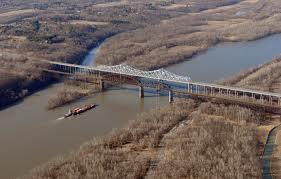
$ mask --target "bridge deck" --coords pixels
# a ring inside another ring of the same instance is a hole
[[[138,81],[140,86],[151,87],[151,86],[155,87],[160,84],[168,86],[168,90],[172,90],[176,91],[180,88],[181,90],[194,95],[204,95],[214,97],[218,96],[222,97],[222,96],[226,97],[230,100],[232,99],[246,102],[257,103],[262,105],[277,106],[281,108],[281,94],[247,89],[220,85],[207,83],[195,82],[191,81],[189,77],[179,76],[164,70],[147,71],[143,71],[131,68],[125,65],[110,66],[100,66],[96,67],[90,66],[85,66],[58,62],[46,61],[42,61],[50,65],[47,69],[44,70],[54,73],[67,74],[71,75],[76,74],[95,75],[106,80],[106,76],[111,75],[117,81],[123,78],[127,77],[133,78]]]

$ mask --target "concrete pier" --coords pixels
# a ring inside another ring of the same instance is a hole
[[[100,79],[99,83],[99,87],[102,92],[105,88],[105,84],[104,80]]]
[[[173,103],[174,101],[174,95],[172,90],[170,90],[169,93],[169,103]]]
[[[159,73],[159,71],[143,71],[137,70],[132,68],[124,69],[124,66],[117,67],[113,69],[110,67],[99,68],[93,67],[87,67],[79,65],[50,61],[40,61],[40,64],[44,62],[47,63],[50,68],[43,68],[43,72],[53,73],[63,75],[78,75],[76,74],[87,76],[90,74],[98,74],[98,80],[103,79],[109,82],[114,82],[114,84],[118,83],[122,84],[126,83],[130,84],[132,83],[131,78],[135,81],[146,80],[152,83],[136,84],[141,86],[139,88],[139,97],[142,98],[144,97],[144,87],[153,88],[160,91],[159,86],[164,85],[168,85],[165,83],[169,83],[169,90],[175,90],[169,92],[169,101],[172,102],[175,92],[182,94],[191,94],[194,96],[202,96],[206,98],[216,98],[222,101],[225,100],[238,104],[244,104],[248,106],[261,107],[274,111],[281,110],[281,94],[252,90],[241,88],[225,86],[214,84],[195,82],[189,81],[189,78],[179,76],[167,72]],[[100,83],[100,88],[104,91],[104,82],[101,80]],[[250,103],[249,101],[250,97],[252,99]],[[177,89],[180,84],[181,88]]]
[[[144,90],[143,86],[139,86],[139,98],[144,98]]]

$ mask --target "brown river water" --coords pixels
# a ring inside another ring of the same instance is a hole
[[[114,128],[119,128],[125,126],[129,120],[134,120],[141,112],[146,111],[157,106],[168,104],[168,97],[147,91],[144,99],[139,99],[137,88],[134,87],[114,88],[107,91],[84,98],[73,103],[59,108],[52,111],[45,110],[49,97],[55,94],[63,84],[57,83],[26,98],[22,101],[0,112],[0,179],[13,178],[24,174],[33,168],[57,156],[71,151],[76,149],[83,143],[95,137],[105,135]],[[217,45],[206,52],[193,57],[190,61],[171,66],[165,69],[181,75],[189,75],[195,81],[202,81],[209,82],[230,76],[243,70],[255,66],[264,62],[281,53],[281,35],[274,35],[257,41],[241,43],[232,43]],[[91,103],[95,103],[100,106],[79,116],[61,120],[56,120],[67,112],[69,108]],[[84,61],[84,65],[88,65],[94,60],[96,49],[94,49]]]

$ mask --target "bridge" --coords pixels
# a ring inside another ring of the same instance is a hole
[[[39,68],[43,68],[45,72],[72,76],[76,75],[84,77],[90,77],[96,80],[99,85],[101,90],[103,90],[106,83],[135,85],[139,87],[139,97],[144,98],[144,88],[151,88],[163,91],[167,91],[169,94],[169,102],[173,102],[175,95],[180,96],[190,96],[194,98],[211,100],[220,101],[224,103],[243,105],[248,107],[261,108],[267,111],[281,113],[281,94],[239,88],[206,83],[194,82],[188,77],[180,76],[163,69],[151,71],[144,71],[136,69],[124,64],[113,66],[86,66],[43,60],[40,64]]]

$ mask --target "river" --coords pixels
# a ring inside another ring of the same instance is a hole
[[[46,111],[45,109],[49,97],[55,94],[63,85],[59,83],[53,85],[26,98],[17,104],[0,111],[0,141],[1,145],[0,152],[0,178],[11,178],[22,175],[32,168],[49,160],[57,155],[64,154],[79,147],[82,143],[95,137],[105,135],[114,128],[119,128],[125,126],[129,120],[134,120],[138,114],[151,108],[161,105],[168,104],[168,98],[165,96],[160,96],[156,94],[146,93],[144,99],[139,99],[137,90],[133,87],[129,88],[114,88],[107,91],[84,98],[73,103],[59,108],[52,111]],[[229,76],[239,72],[244,69],[250,68],[262,63],[281,53],[281,35],[275,35],[252,42],[234,43],[229,43],[221,44],[209,49],[207,52],[197,55],[188,61],[175,65],[171,66],[166,69],[177,74],[184,75],[189,75],[193,81],[202,81],[209,82]],[[87,103],[96,103],[100,106],[93,110],[76,117],[59,121],[55,119],[60,117],[72,107],[81,105]],[[88,65],[93,63],[94,56],[98,52],[98,48],[92,50],[82,64]]]

